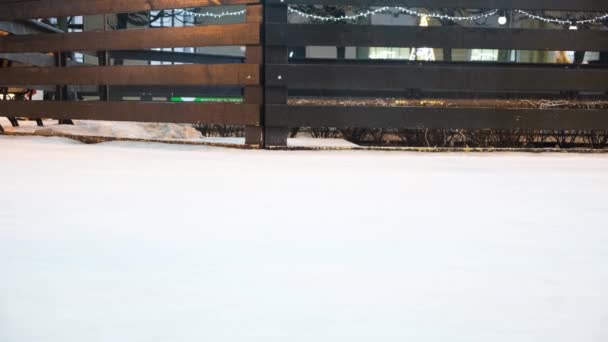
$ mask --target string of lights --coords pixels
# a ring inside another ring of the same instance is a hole
[[[228,16],[238,16],[246,14],[246,10],[243,10],[228,12],[227,11],[218,13],[210,12],[196,12],[188,10],[184,10],[183,13],[189,15],[189,16],[200,17],[222,18]]]
[[[454,16],[438,13],[424,13],[411,9],[399,6],[390,7],[386,6],[349,15],[337,16],[325,16],[307,13],[289,5],[288,12],[310,19],[329,22],[352,21],[378,14],[385,13],[394,13],[392,14],[404,13],[412,16],[423,17],[454,21],[475,21],[498,15],[501,11],[497,9],[477,15],[467,16]],[[581,25],[597,23],[608,20],[608,13],[593,18],[574,20],[546,17],[516,9],[515,12],[531,19],[538,20],[549,23],[564,25],[572,25],[571,28]],[[196,17],[201,17],[222,18],[228,16],[238,16],[246,14],[246,10],[242,10],[229,12],[221,12],[217,13],[211,12],[196,12],[189,10],[183,10],[184,14]],[[501,15],[498,22],[503,26],[507,21],[506,16]]]
[[[603,15],[592,18],[580,20],[568,20],[557,18],[553,18],[545,17],[537,15],[521,10],[514,10],[514,11],[527,17],[545,22],[550,23],[565,25],[572,24],[576,25],[589,24],[600,22],[608,19],[608,13]]]
[[[381,7],[376,9],[358,13],[351,15],[346,15],[337,17],[331,16],[322,16],[306,13],[292,7],[288,7],[288,11],[306,18],[319,20],[322,21],[331,21],[335,22],[342,21],[351,21],[377,14],[390,12],[391,13],[405,13],[413,16],[442,19],[456,21],[474,21],[490,17],[497,14],[499,10],[494,10],[480,15],[470,16],[452,16],[435,13],[424,14],[414,10],[398,6],[396,7]]]

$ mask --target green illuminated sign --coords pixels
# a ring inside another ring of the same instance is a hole
[[[173,102],[233,102],[240,103],[242,102],[242,98],[238,97],[171,97],[170,101]]]

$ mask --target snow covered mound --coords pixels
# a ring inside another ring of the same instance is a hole
[[[188,140],[201,138],[201,134],[190,125],[186,124],[158,123],[120,122],[76,120],[74,125],[50,125],[46,127],[36,129],[34,133],[42,135],[51,135],[55,133],[74,135],[91,136],[97,136],[123,138],[142,139]]]
[[[0,123],[7,132],[25,133],[46,136],[62,135],[104,137],[151,140],[196,140],[201,138],[201,134],[189,124],[155,123],[125,122],[98,121],[82,120],[74,120],[74,125],[58,125],[56,120],[44,120],[44,127],[38,127],[35,121],[19,121],[20,127],[12,127],[6,118],[0,117]]]

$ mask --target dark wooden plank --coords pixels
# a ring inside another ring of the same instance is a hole
[[[558,109],[516,109],[494,108],[460,108],[438,107],[366,107],[332,106],[304,106],[268,105],[266,111],[266,125],[296,127],[329,127],[346,128],[351,127],[364,128],[455,129],[558,129],[608,129],[608,110]]]
[[[251,23],[258,23],[258,24],[263,22],[263,6],[260,4],[248,4],[246,10],[246,14],[245,18],[246,22]]]
[[[69,100],[75,97],[75,94],[70,92],[67,85],[56,84],[56,87],[54,99],[56,101],[64,101]],[[63,69],[67,67],[67,62],[68,58],[67,53],[63,52],[59,52],[54,55],[56,62],[56,67]],[[71,118],[57,120],[59,125],[63,124],[70,125],[74,124]],[[63,18],[59,18],[60,25],[67,29],[67,21],[61,19]],[[62,20],[66,25],[62,25]]]
[[[303,24],[267,24],[266,35],[266,42],[270,45],[313,46],[370,46],[393,47],[407,47],[420,46],[442,48],[469,48],[537,50],[572,51],[608,51],[608,35],[605,31],[595,30],[561,30],[539,29],[520,29],[442,26],[444,27],[397,26],[361,25]]]
[[[271,125],[264,121],[265,125],[264,133],[265,139],[264,143],[266,147],[271,146],[287,147],[288,131],[287,126],[275,125]],[[265,88],[264,101],[266,106],[271,105],[287,105],[288,91],[286,84],[278,84],[274,86],[265,83]],[[266,63],[288,63],[288,50],[286,44],[279,44],[271,45],[265,42],[265,50],[264,56]],[[282,3],[270,5],[265,5],[265,18],[266,22],[271,22],[285,25],[288,21],[286,4]],[[265,35],[273,34],[269,30],[273,28],[265,25]]]
[[[0,101],[0,114],[5,115],[31,117],[46,117],[56,119],[75,119],[121,121],[154,122],[189,123],[205,123],[255,125],[259,124],[259,106],[244,104],[200,103],[179,103],[145,102],[130,101],[114,102],[83,101],[77,102],[34,101]]]
[[[275,4],[282,3],[291,5],[294,4],[314,4],[333,5],[356,6],[366,7],[371,6],[398,6],[426,8],[456,8],[479,9],[511,9],[534,10],[562,10],[585,11],[608,11],[608,2],[604,0],[496,0],[410,0],[406,1],[400,0],[283,0],[267,0],[267,4]]]
[[[104,50],[102,51],[97,51],[98,61],[98,66],[111,66],[111,60],[109,52],[110,51]],[[110,101],[110,87],[106,85],[100,85],[99,88],[99,100],[104,101]],[[108,15],[103,13],[102,17],[103,23],[103,31],[106,32],[109,30]]]
[[[17,2],[0,2],[0,21],[5,20],[11,20],[37,18],[58,17],[62,17],[80,15],[88,15],[118,13],[127,13],[132,12],[196,7],[222,5],[233,5],[255,3],[259,3],[259,0],[25,0]]]
[[[257,85],[255,86],[247,86],[243,88],[243,103],[256,105],[262,108],[264,101],[264,91],[262,85]],[[263,128],[260,124],[255,126],[245,126],[245,144],[259,147],[263,146]],[[261,22],[263,22],[263,5],[247,5],[246,12],[246,22],[255,23],[254,29],[261,34]],[[250,45],[246,46],[245,57],[245,62],[248,63],[261,65],[264,63],[263,54],[263,46],[259,45]]]
[[[409,89],[444,90],[517,91],[608,91],[608,69],[561,67],[526,67],[510,66],[494,67],[481,65],[471,66],[456,66],[437,65],[429,64],[400,66],[392,65],[346,65],[342,64],[306,65],[300,64],[278,65],[268,65],[266,69],[266,86],[287,86],[291,89],[341,89],[364,90],[405,90]]]
[[[74,92],[83,93],[93,96],[97,95],[97,91],[98,87],[94,86],[69,86],[70,91]],[[23,89],[29,89],[50,92],[54,92],[56,89],[56,87],[51,85],[38,85],[30,84],[28,85],[24,85],[17,87]]]
[[[61,51],[130,50],[157,48],[182,47],[223,46],[256,45],[260,43],[260,35],[259,24],[253,23],[245,23],[241,24],[216,25],[185,27],[119,30],[111,31],[98,31],[74,33],[52,34],[17,35],[0,37],[0,52],[38,52]]]
[[[247,86],[243,88],[243,103],[258,105],[261,109],[264,102],[264,91],[262,85],[258,85],[254,86]],[[245,143],[248,145],[252,145],[260,147],[263,145],[263,128],[260,124],[255,126],[245,126]],[[246,12],[246,21],[255,24],[254,29],[261,34],[261,22],[263,22],[263,9],[262,5],[247,5]],[[259,45],[247,45],[245,53],[245,62],[248,63],[261,65],[264,63],[263,54],[263,50],[264,46]]]
[[[259,84],[259,65],[251,64],[217,64],[215,65],[177,65],[155,66],[101,66],[54,68],[33,67],[29,68],[8,68],[0,70],[0,85],[8,86],[57,84],[80,85],[254,85]]]

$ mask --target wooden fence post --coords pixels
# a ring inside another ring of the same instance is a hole
[[[55,85],[55,101],[64,101],[68,99],[68,89],[67,85]],[[65,52],[55,52],[55,68],[62,68],[67,66],[67,56]],[[72,121],[64,119],[59,119],[58,122],[60,124],[70,124]]]
[[[243,103],[258,105],[260,109],[259,125],[253,126],[245,126],[245,143],[252,146],[263,147],[263,114],[262,109],[264,101],[264,92],[263,87],[260,83],[259,85],[244,86],[243,91]],[[261,40],[258,45],[247,45],[245,55],[245,63],[252,64],[256,64],[260,65],[260,74],[262,74],[262,66],[264,62],[263,55],[263,44]],[[249,4],[246,8],[246,22],[259,24],[258,28],[261,34],[263,19],[263,5],[259,4]]]
[[[60,85],[56,85],[55,101],[65,101],[69,100],[68,86],[64,84]],[[55,54],[55,66],[58,68],[63,68],[67,67],[67,53],[63,51],[57,51]],[[68,17],[59,17],[58,20],[58,28],[67,33],[69,31],[68,26]],[[73,125],[72,120],[68,119],[61,119],[57,121],[60,124]]]
[[[289,130],[289,127],[273,127],[265,126],[265,146],[286,147]],[[288,48],[284,45],[267,45],[265,40],[265,65],[272,64],[288,64]],[[279,3],[274,4],[267,3],[265,9],[265,23],[278,23],[287,24],[287,5],[282,1]],[[267,80],[265,80],[265,105],[274,104],[287,105],[288,91],[286,86],[269,86]],[[286,77],[286,75],[277,75],[276,77],[282,78]],[[265,25],[264,29],[268,31],[268,26]]]
[[[7,101],[8,99],[8,92],[9,88],[7,87],[2,87],[1,89],[0,87],[0,91],[2,95],[2,101]],[[10,116],[10,114],[5,115],[13,127],[18,127],[19,125],[18,120],[14,117]],[[8,60],[4,61],[1,65],[0,63],[0,68],[7,67],[11,67],[12,65],[12,61]],[[4,131],[1,126],[0,128],[0,132],[4,132]]]
[[[111,62],[110,58],[109,51],[98,51],[98,66],[110,66]],[[106,102],[110,100],[109,95],[109,86],[105,85],[101,85],[99,88],[99,93],[100,101],[106,101]],[[107,14],[103,14],[103,20],[104,22],[103,27],[103,31],[106,32],[108,31],[108,18]]]

